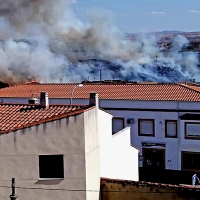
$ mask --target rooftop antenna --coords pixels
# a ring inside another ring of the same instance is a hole
[[[102,69],[100,69],[100,80],[102,83]]]

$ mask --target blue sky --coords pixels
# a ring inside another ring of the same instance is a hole
[[[81,19],[84,19],[85,15],[89,10],[96,9],[104,9],[112,13],[115,19],[115,25],[120,29],[125,32],[143,32],[162,31],[167,30],[190,31],[200,31],[200,0],[75,0],[78,2],[74,6],[74,10]]]

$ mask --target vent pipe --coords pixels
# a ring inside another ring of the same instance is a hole
[[[49,106],[49,102],[48,93],[46,92],[41,92],[40,95],[40,106],[46,108],[50,107]]]
[[[99,101],[98,94],[96,93],[90,93],[89,105],[92,106],[97,106],[95,107],[99,108]]]

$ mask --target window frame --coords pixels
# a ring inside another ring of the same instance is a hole
[[[165,137],[168,138],[177,138],[178,136],[178,124],[177,120],[165,120]],[[171,136],[167,135],[168,131],[167,133],[167,126],[168,122],[175,122],[176,128],[176,135],[175,136]]]
[[[143,119],[139,118],[138,121],[138,136],[142,136],[155,137],[155,119]],[[153,124],[152,129],[152,134],[141,134],[140,130],[141,132],[141,122],[143,121],[148,121],[152,122],[152,126]]]
[[[123,130],[125,127],[125,119],[121,117],[113,117],[112,120],[112,135],[116,134],[118,132],[113,132],[113,120],[118,119],[116,120],[121,120],[122,122],[123,129],[122,127]]]
[[[200,126],[200,123],[196,122],[185,122],[184,125],[184,129],[185,139],[196,140],[200,140],[200,134],[199,137],[195,137],[187,136],[187,124],[199,124]]]
[[[183,166],[183,154],[199,154],[200,156],[200,152],[193,152],[185,151],[181,151],[181,170],[183,171],[187,171],[200,172],[200,168],[199,170],[193,169],[184,169]]]
[[[65,172],[64,168],[65,170],[64,165],[64,154],[39,154],[38,157],[38,174],[39,180],[64,180],[65,176]],[[40,156],[62,156],[63,171],[63,177],[61,178],[41,178],[40,175]]]

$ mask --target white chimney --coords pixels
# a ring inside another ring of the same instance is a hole
[[[89,105],[92,106],[97,106],[95,107],[99,108],[99,101],[98,94],[96,93],[90,93]]]
[[[48,93],[46,92],[41,92],[40,95],[40,106],[46,108],[50,107],[49,106],[49,102]]]

